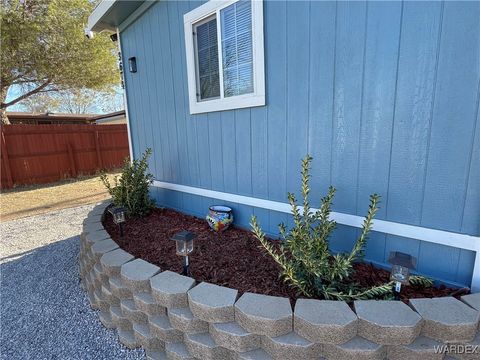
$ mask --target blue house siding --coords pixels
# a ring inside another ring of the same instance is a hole
[[[330,184],[337,188],[334,211],[363,216],[367,210],[369,194],[376,192],[383,196],[378,219],[479,236],[480,232],[480,146],[479,132],[480,58],[480,2],[292,2],[264,1],[265,57],[267,105],[263,107],[194,115],[189,114],[183,21],[183,14],[198,6],[200,2],[162,1],[150,7],[143,15],[121,32],[121,42],[124,61],[133,56],[137,58],[138,73],[125,72],[134,156],[138,157],[148,146],[155,150],[149,165],[157,180],[264,199],[285,202],[287,190],[298,194],[300,187],[300,159],[309,152],[314,158],[312,172],[312,201],[315,206]],[[401,250],[418,257],[418,271],[445,281],[469,285],[473,270],[474,252],[381,233],[372,233],[365,258],[379,264],[385,264],[390,250]],[[152,194],[159,204],[204,217],[209,205],[224,201],[152,187]],[[290,217],[286,214],[234,203],[228,204],[234,208],[237,225],[247,227],[251,214],[255,214],[268,233],[276,234],[278,222],[292,223]],[[356,228],[339,225],[331,245],[335,251],[349,251],[359,232]]]

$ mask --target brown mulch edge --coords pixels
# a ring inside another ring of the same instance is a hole
[[[103,223],[106,230],[121,248],[135,256],[158,266],[162,269],[182,273],[182,258],[175,253],[175,242],[170,238],[176,233],[186,229],[198,235],[194,242],[194,251],[190,258],[190,266],[191,276],[199,282],[203,281],[235,289],[241,294],[250,292],[290,298],[292,305],[299,297],[295,289],[279,279],[280,269],[277,263],[267,254],[259,242],[250,231],[235,227],[231,227],[221,234],[211,230],[205,220],[169,209],[156,208],[148,216],[141,218],[129,218],[125,225],[125,234],[121,238],[118,226],[114,224],[111,215],[107,212]],[[376,267],[369,263],[359,262],[354,265],[354,273],[352,280],[362,288],[383,284],[389,281],[390,272]],[[454,296],[458,297],[466,293],[465,289],[461,290],[441,285],[437,287],[407,286],[402,287],[401,299],[405,302],[412,298]]]

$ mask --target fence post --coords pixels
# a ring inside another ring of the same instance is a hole
[[[5,168],[7,180],[7,184],[9,188],[13,188],[13,181],[10,164],[8,154],[5,138],[3,130],[3,126],[2,125],[1,136],[1,148],[3,161],[5,165]]]
[[[101,152],[99,141],[99,133],[97,130],[94,132],[95,140],[95,145],[97,157],[98,170],[101,170],[103,167]]]
[[[67,142],[67,148],[69,159],[70,164],[71,176],[75,178],[77,177],[77,173],[75,161],[73,152],[72,147],[70,142]]]

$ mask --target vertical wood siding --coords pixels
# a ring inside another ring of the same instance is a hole
[[[398,222],[475,235],[480,235],[480,141],[479,137],[480,31],[480,2],[294,2],[264,1],[264,14],[267,105],[262,107],[195,115],[189,114],[183,21],[183,14],[202,4],[194,1],[161,1],[151,7],[137,20],[121,33],[124,61],[133,56],[137,57],[138,73],[125,72],[135,157],[149,147],[155,149],[149,165],[158,180],[285,202],[287,190],[298,194],[300,160],[307,152],[314,156],[312,175],[312,199],[315,206],[330,184],[338,188],[334,210],[363,216],[367,210],[369,194],[376,192],[383,196],[378,218]],[[390,250],[401,250],[418,257],[418,270],[446,281],[469,285],[474,259],[472,252],[374,232],[368,245],[367,259],[384,265]],[[154,188],[154,193],[159,203],[201,216],[216,200]],[[234,208],[238,225],[248,227],[249,216],[254,213],[268,232],[274,234],[278,223],[291,221],[288,215],[237,204],[229,204]],[[340,225],[332,241],[335,251],[349,251],[359,230]]]

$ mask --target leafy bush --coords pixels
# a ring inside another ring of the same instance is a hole
[[[392,294],[393,282],[365,289],[361,288],[351,280],[354,262],[363,258],[369,231],[372,227],[372,221],[378,209],[380,196],[376,194],[371,195],[369,208],[363,224],[361,233],[350,253],[331,255],[329,249],[329,239],[331,234],[336,227],[336,222],[330,219],[331,205],[336,191],[334,187],[330,186],[327,195],[321,199],[321,207],[316,211],[312,211],[310,207],[309,198],[310,189],[309,184],[310,177],[309,173],[312,157],[308,155],[302,160],[302,185],[303,209],[298,205],[294,194],[288,192],[288,200],[292,208],[294,226],[288,233],[284,224],[279,225],[280,234],[283,240],[278,248],[266,239],[265,234],[261,229],[254,215],[251,219],[251,225],[255,236],[268,253],[280,266],[283,279],[296,288],[301,295],[312,297],[322,297],[326,299],[348,300],[378,298],[391,298]],[[427,285],[432,285],[431,281],[419,276],[411,276],[411,283]]]
[[[149,187],[153,179],[153,174],[147,173],[148,167],[148,157],[152,154],[152,149],[147,149],[142,155],[141,159],[136,159],[131,162],[128,158],[125,159],[120,178],[115,176],[113,187],[105,173],[101,174],[101,180],[112,197],[115,206],[121,206],[127,209],[128,214],[132,216],[146,216],[154,206],[154,202],[149,196]]]

